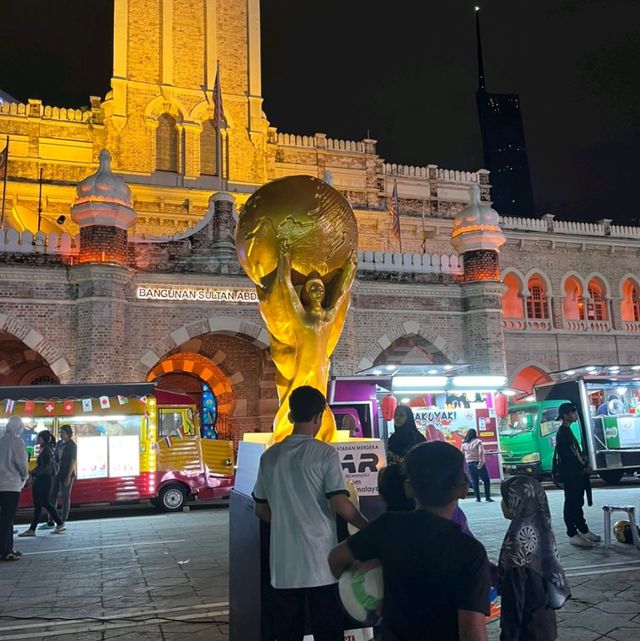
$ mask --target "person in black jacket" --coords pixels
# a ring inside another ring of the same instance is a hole
[[[30,527],[17,536],[22,537],[31,537],[36,536],[36,530],[43,507],[47,510],[57,525],[51,533],[59,534],[66,529],[56,509],[51,503],[50,498],[52,479],[56,472],[54,456],[51,444],[51,434],[47,429],[38,433],[37,442],[40,450],[37,458],[36,467],[31,471],[30,478],[34,507],[33,517]]]
[[[586,463],[577,440],[571,429],[571,424],[578,420],[577,407],[572,403],[564,403],[560,406],[558,420],[562,421],[556,436],[555,456],[560,480],[564,487],[564,520],[571,545],[579,547],[590,548],[602,538],[590,532],[583,513],[584,497],[585,491],[590,487],[589,476],[592,471],[590,466]]]
[[[51,503],[57,507],[58,501],[60,497],[62,506],[60,513],[62,520],[66,523],[69,516],[71,501],[71,492],[76,476],[77,444],[73,441],[73,429],[71,425],[65,424],[60,427],[60,440],[55,449],[54,454],[58,469],[57,473],[53,478],[51,494]],[[49,514],[49,521],[39,529],[48,529],[54,526],[54,519]]]

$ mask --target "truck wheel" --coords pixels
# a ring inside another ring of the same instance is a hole
[[[186,501],[186,491],[182,486],[174,484],[165,486],[160,490],[158,501],[159,506],[163,511],[170,512],[175,512],[180,510],[183,508]]]
[[[623,476],[624,472],[623,470],[606,470],[598,473],[601,479],[606,483],[610,485],[615,485],[619,484]]]

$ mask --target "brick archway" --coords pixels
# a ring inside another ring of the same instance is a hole
[[[269,349],[268,333],[264,327],[252,322],[231,316],[217,316],[186,324],[173,331],[167,336],[142,354],[138,366],[139,375],[143,377],[167,354],[191,340],[205,334],[216,333],[241,338],[262,349]]]
[[[37,353],[48,364],[52,371],[61,382],[66,382],[71,373],[71,368],[68,361],[58,349],[38,331],[32,327],[14,317],[0,312],[0,332],[3,331],[21,341],[31,350]]]
[[[225,419],[233,415],[236,403],[235,385],[244,380],[240,372],[236,372],[233,376],[229,377],[211,360],[199,354],[185,352],[171,355],[164,358],[153,367],[146,376],[146,380],[152,381],[161,376],[174,372],[190,374],[199,378],[209,386],[216,398],[219,415]]]
[[[434,346],[437,350],[443,354],[450,363],[454,363],[461,362],[461,358],[458,352],[442,337],[416,321],[406,321],[395,326],[373,342],[368,350],[358,363],[357,370],[360,371],[371,368],[380,354],[389,347],[392,343],[400,338],[411,336],[419,336]]]

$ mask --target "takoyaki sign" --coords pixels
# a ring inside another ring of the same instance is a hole
[[[415,417],[417,427],[425,436],[429,441],[438,440],[445,440],[459,446],[468,429],[472,428],[476,428],[476,415],[474,409],[466,408],[451,410],[443,410],[417,407],[412,409]]]

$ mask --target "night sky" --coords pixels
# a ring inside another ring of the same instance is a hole
[[[264,109],[272,125],[284,132],[307,134],[322,131],[335,138],[362,139],[368,134],[379,141],[378,152],[390,162],[472,170],[481,166],[480,138],[474,96],[477,84],[473,0],[402,0],[385,4],[368,0],[262,0],[263,76]],[[538,213],[555,213],[558,218],[637,220],[640,198],[636,186],[640,172],[640,2],[633,0],[481,0],[487,90],[520,94]],[[88,105],[88,95],[103,95],[108,91],[112,57],[112,0],[30,0],[30,2],[0,2],[0,88],[20,99],[37,96],[53,106]]]

